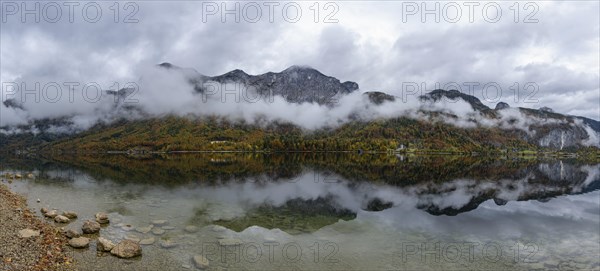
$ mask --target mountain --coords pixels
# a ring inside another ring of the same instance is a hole
[[[284,97],[286,101],[293,103],[314,102],[321,104],[330,104],[334,101],[336,97],[356,91],[359,87],[357,83],[348,81],[342,83],[338,79],[323,74],[317,70],[309,67],[299,66],[292,66],[278,73],[270,72],[259,75],[250,75],[241,70],[237,69],[221,75],[212,77],[200,74],[187,73],[187,76],[198,92],[206,92],[211,82],[216,82],[222,84],[234,84],[245,87],[250,91],[255,91],[263,97],[267,97],[270,95]],[[158,66],[167,69],[173,69],[184,70],[169,63],[163,63]]]
[[[301,151],[345,150],[360,151],[386,151],[405,148],[411,151],[435,151],[458,153],[483,152],[559,151],[598,150],[600,133],[600,122],[588,118],[559,114],[548,108],[535,109],[516,107],[501,102],[493,110],[475,97],[455,90],[436,89],[417,98],[418,105],[412,108],[393,95],[378,91],[367,91],[362,94],[363,103],[354,102],[352,110],[346,110],[349,120],[314,129],[307,129],[288,121],[275,120],[253,123],[228,118],[222,115],[160,114],[146,112],[139,104],[116,103],[105,107],[110,109],[101,120],[87,130],[80,130],[71,115],[52,119],[34,119],[25,124],[14,126],[0,126],[0,150],[59,151],[122,151],[131,150],[174,151],[188,150]],[[348,105],[335,103],[341,98],[356,94],[358,84],[350,81],[344,82],[308,67],[292,66],[278,73],[270,72],[259,75],[250,75],[241,70],[234,70],[219,76],[205,76],[192,69],[178,67],[169,63],[161,63],[157,68],[182,74],[195,94],[211,92],[214,86],[233,85],[266,96],[281,96],[290,104],[314,103],[324,105],[328,111]],[[136,90],[124,88],[105,92],[121,101]],[[6,100],[0,106],[4,110],[27,110],[15,100]],[[387,117],[372,117],[378,114],[390,112],[403,107],[409,108]],[[457,104],[460,110],[452,110],[452,104]],[[471,106],[464,106],[456,101],[462,101]],[[442,101],[454,101],[451,105]]]

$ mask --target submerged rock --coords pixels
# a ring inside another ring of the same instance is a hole
[[[152,228],[152,233],[156,235],[163,235],[165,232],[165,230],[160,228],[154,228],[153,230]]]
[[[167,224],[169,222],[166,220],[153,220],[151,223],[156,226],[162,226]]]
[[[148,238],[147,238],[140,240],[139,244],[142,245],[151,245],[155,243],[155,239],[154,237],[150,237]]]
[[[121,258],[131,258],[142,255],[142,249],[140,245],[136,242],[129,240],[124,240],[120,242],[111,250],[111,254]]]
[[[189,225],[185,227],[184,230],[185,231],[189,233],[194,233],[198,231],[199,230],[197,226]]]
[[[143,234],[150,232],[153,228],[153,227],[151,224],[150,226],[142,227],[137,227],[135,230],[140,233],[145,233]]]
[[[159,244],[161,248],[168,249],[173,248],[178,246],[178,244],[170,240],[161,240]]]
[[[197,255],[193,257],[193,261],[196,267],[200,269],[205,269],[209,267],[209,260],[205,257],[201,255]]]

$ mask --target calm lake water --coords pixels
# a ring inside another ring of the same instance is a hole
[[[83,221],[102,211],[107,212],[111,221],[98,235],[117,242],[126,238],[143,240],[143,257],[131,260],[122,260],[105,253],[97,253],[94,240],[89,249],[70,250],[81,269],[108,270],[194,270],[193,256],[202,255],[210,260],[209,270],[463,270],[600,270],[600,164],[571,160],[428,156],[329,154],[188,154],[180,155],[137,157],[114,155],[79,157],[4,157],[0,160],[1,172],[32,172],[35,177],[7,183],[13,190],[26,196],[31,207],[41,216],[39,209],[45,207],[78,212],[79,218],[63,227],[80,229]]]

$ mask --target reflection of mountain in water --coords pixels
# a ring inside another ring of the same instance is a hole
[[[306,200],[300,199],[292,199],[279,206],[274,206],[266,203],[248,212],[245,216],[228,220],[220,220],[212,222],[238,232],[252,226],[258,226],[269,229],[273,229],[278,228],[290,234],[311,233],[325,226],[338,222],[340,219],[345,220],[351,220],[356,218],[356,213],[349,210],[341,208],[329,197]]]
[[[218,222],[234,229],[242,229],[250,225],[261,225],[267,228],[282,227],[292,231],[296,225],[289,226],[285,225],[291,217],[306,224],[303,229],[313,230],[341,219],[353,219],[356,213],[362,211],[380,211],[397,206],[410,206],[422,209],[433,215],[456,215],[476,209],[483,201],[492,200],[500,206],[510,201],[545,200],[562,195],[584,193],[600,189],[599,161],[588,161],[545,159],[528,159],[501,157],[414,156],[400,157],[392,155],[363,155],[332,153],[240,154],[212,153],[208,154],[178,155],[138,158],[123,155],[38,158],[22,160],[5,157],[0,159],[1,165],[26,171],[39,170],[41,176],[60,170],[69,171],[75,169],[89,175],[97,181],[107,181],[123,184],[158,185],[169,189],[184,186],[200,186],[231,196],[232,200],[239,200],[241,205],[252,203],[247,216],[233,220]],[[248,195],[252,198],[238,199],[237,194]],[[242,189],[249,189],[253,193],[247,193]]]

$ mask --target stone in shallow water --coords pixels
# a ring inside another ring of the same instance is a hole
[[[156,226],[162,226],[167,224],[169,222],[166,220],[153,220],[151,223]]]
[[[165,249],[168,249],[173,248],[178,246],[178,244],[172,241],[168,240],[164,240],[160,241],[160,246]]]
[[[153,226],[151,225],[149,226],[143,227],[139,227],[135,229],[136,231],[140,233],[145,233],[143,234],[150,232],[153,228]]]
[[[58,215],[54,217],[54,221],[58,223],[66,223],[70,222],[70,219],[65,216],[61,215]]]
[[[57,210],[52,210],[50,211],[49,211],[45,213],[44,214],[45,217],[52,218],[56,217],[58,214]]]
[[[111,241],[102,237],[99,237],[97,243],[97,250],[100,251],[105,252],[109,252],[114,248],[115,244]]]
[[[191,225],[189,225],[185,227],[184,230],[189,233],[194,233],[198,231],[198,227]]]
[[[163,226],[162,229],[165,230],[173,230],[176,228],[172,226]]]
[[[121,258],[130,258],[134,257],[139,256],[142,254],[142,249],[140,245],[136,242],[129,240],[124,240],[119,243],[111,250],[111,254]]]
[[[150,237],[148,238],[147,238],[140,240],[139,244],[144,245],[151,245],[155,243],[155,239],[154,237]]]
[[[89,242],[90,242],[89,238],[83,237],[78,237],[69,240],[69,245],[74,248],[85,248],[89,246]]]
[[[197,255],[193,257],[193,261],[196,267],[200,269],[205,269],[209,267],[209,260],[205,257],[201,255]]]
[[[130,231],[134,229],[135,228],[131,225],[127,224],[128,225],[124,225],[120,228],[125,231]]]
[[[36,237],[40,235],[40,231],[36,230],[28,229],[24,229],[19,231],[19,235],[21,238],[25,238]]]
[[[154,228],[153,230],[152,228],[152,233],[156,235],[163,235],[165,232],[166,231],[160,228]]]
[[[99,223],[94,221],[89,220],[85,220],[87,221],[84,221],[82,228],[83,233],[87,234],[91,234],[99,232],[101,227]]]
[[[82,236],[80,235],[82,234],[76,231],[77,230],[70,229],[66,231],[64,232],[66,233],[64,233],[67,238],[74,238]]]
[[[100,212],[95,215],[96,221],[97,222],[101,224],[107,224],[109,223],[109,219],[107,214],[103,212]]]
[[[70,219],[74,219],[78,217],[77,213],[76,213],[72,211],[64,211],[62,215]]]
[[[132,235],[128,235],[124,238],[127,240],[130,240],[135,242],[139,242],[138,243],[142,240],[141,239],[139,236],[135,235],[130,234]]]

